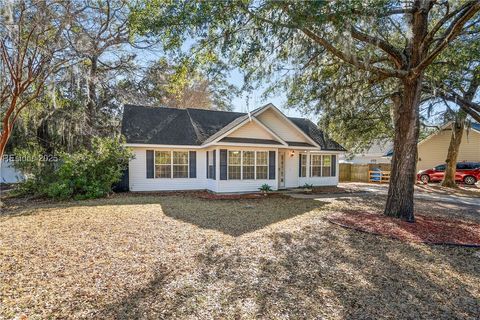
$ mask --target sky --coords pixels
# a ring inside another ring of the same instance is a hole
[[[266,104],[271,103],[281,110],[286,116],[295,117],[307,118],[311,120],[315,123],[319,121],[319,116],[314,114],[305,114],[296,110],[291,108],[287,108],[287,102],[286,95],[282,94],[264,99],[262,97],[263,91],[268,84],[265,82],[265,87],[254,90],[249,95],[245,93],[236,98],[232,101],[233,107],[232,111],[241,112],[246,112],[251,111]],[[155,49],[149,52],[145,51],[137,52],[138,56],[137,58],[139,63],[145,66],[157,60],[161,57],[166,55],[159,49]],[[235,86],[240,87],[243,83],[243,76],[240,70],[233,70],[227,80]],[[183,47],[186,52],[193,42],[187,40]]]
[[[317,122],[319,117],[316,115],[310,114],[306,115],[296,110],[291,108],[287,108],[287,100],[285,94],[282,94],[264,99],[262,97],[263,89],[261,88],[253,91],[250,95],[244,94],[238,97],[233,100],[234,110],[232,111],[243,112],[247,112],[269,103],[273,104],[278,108],[286,115],[290,117],[297,117],[308,118],[315,123]],[[234,71],[229,78],[228,81],[238,86],[243,83],[242,74],[238,71]]]

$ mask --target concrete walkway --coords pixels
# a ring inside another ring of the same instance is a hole
[[[296,193],[295,191],[287,192],[291,197],[305,199],[315,199],[315,200],[331,202],[339,198],[346,198],[367,197],[370,195],[387,195],[388,191],[388,185],[362,184],[356,184],[355,187],[356,191],[349,193],[311,194]],[[457,204],[459,205],[476,206],[480,207],[480,196],[479,198],[445,194],[433,194],[415,190],[414,199],[429,200],[436,202]]]

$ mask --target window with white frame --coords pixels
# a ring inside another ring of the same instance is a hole
[[[241,174],[242,152],[240,151],[228,151],[228,179],[231,180],[237,180],[241,179]]]
[[[188,151],[173,151],[173,178],[188,178],[189,172],[189,155]]]
[[[155,151],[155,178],[171,178],[171,151]]]
[[[255,151],[243,151],[242,168],[242,177],[244,180],[255,179]]]
[[[266,151],[257,151],[256,154],[256,179],[267,179],[268,177],[268,152]]]
[[[310,176],[313,177],[320,177],[321,175],[321,167],[322,169],[321,162],[321,155],[317,155],[313,154],[311,155],[310,156]]]
[[[268,151],[236,151],[230,150],[228,153],[228,159],[227,163],[228,173],[228,180],[238,180],[240,179],[245,180],[264,179],[268,179]]]
[[[331,155],[323,155],[322,158],[322,176],[324,177],[328,177],[332,176],[332,166]]]
[[[189,151],[155,151],[155,178],[189,178]]]
[[[307,155],[305,154],[300,154],[300,177],[306,177],[307,175]]]

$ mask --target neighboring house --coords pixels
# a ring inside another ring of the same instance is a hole
[[[452,133],[451,124],[450,122],[441,127],[441,128],[418,143],[418,155],[417,170],[426,170],[445,163]],[[480,162],[480,124],[476,123],[472,123],[470,128],[466,128],[463,134],[458,156],[457,162],[462,162],[466,161],[471,162]],[[390,158],[393,153],[392,149],[385,155]]]
[[[24,180],[24,176],[23,175],[20,171],[15,168],[12,161],[4,160],[3,159],[0,163],[0,183],[16,183],[20,182]]]
[[[418,147],[418,157],[417,170],[423,170],[431,168],[437,165],[445,163],[452,133],[451,127],[451,123],[447,123],[436,132],[419,142]],[[471,128],[465,129],[459,149],[458,162],[467,161],[480,162],[480,124],[474,123]]]
[[[132,149],[135,157],[129,164],[129,187],[130,191],[185,190],[207,189],[216,192],[234,192],[257,191],[262,184],[269,184],[274,190],[301,186],[306,183],[316,185],[333,186],[338,184],[338,155],[344,152],[343,147],[326,137],[313,122],[307,119],[287,117],[271,103],[255,110],[249,114],[243,113],[194,109],[179,109],[126,105],[123,113],[122,132],[126,138],[126,145]]]
[[[340,163],[361,164],[390,164],[391,159],[385,157],[385,153],[392,149],[394,143],[390,141],[375,141],[369,149],[361,153],[350,155],[346,154],[344,155],[340,155]]]

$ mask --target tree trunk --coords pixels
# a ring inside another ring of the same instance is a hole
[[[458,115],[455,120],[452,124],[452,131],[451,138],[447,154],[446,163],[446,168],[444,178],[442,182],[442,186],[447,187],[454,188],[458,187],[455,181],[456,166],[459,150],[463,135],[465,122],[465,117],[463,112],[462,114]]]
[[[95,133],[95,124],[97,104],[96,88],[97,82],[97,77],[98,61],[96,56],[92,56],[94,57],[90,57],[90,62],[91,62],[87,84],[88,85],[87,116],[87,121],[86,121],[89,133],[92,135]]]
[[[414,188],[416,172],[417,145],[419,134],[419,105],[420,101],[422,76],[413,80],[409,79],[402,80],[403,92],[394,96],[394,121],[395,127],[394,148],[391,175],[386,205],[384,215],[400,218],[409,222],[414,222]]]

